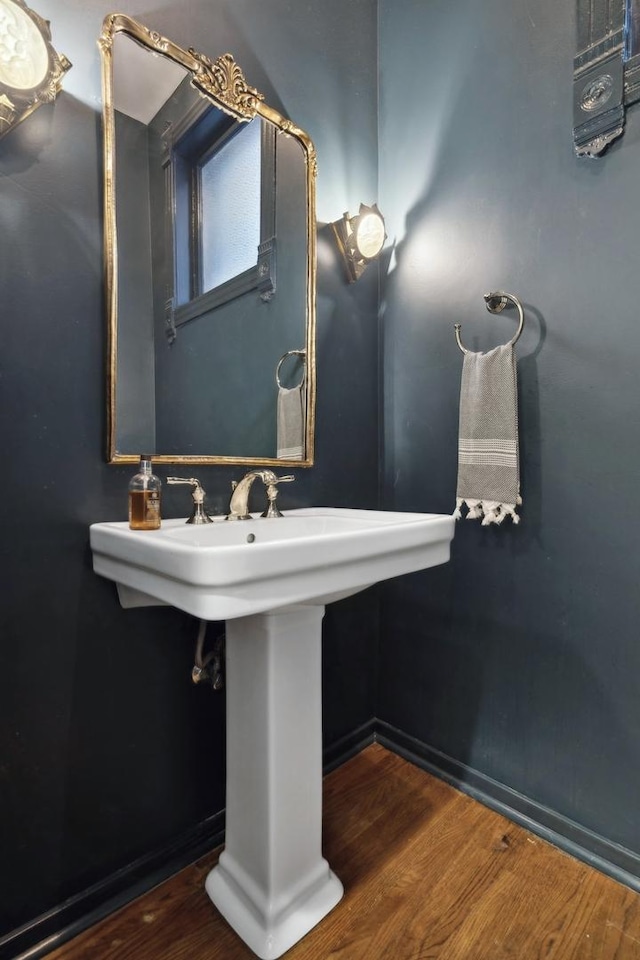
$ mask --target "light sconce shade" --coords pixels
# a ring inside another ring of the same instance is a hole
[[[386,237],[384,218],[375,204],[371,206],[360,204],[359,213],[351,218],[346,212],[341,219],[331,224],[339,249],[343,257],[349,282],[354,282],[362,275],[368,264],[377,259],[383,248]]]
[[[66,56],[57,54],[52,45],[49,23],[32,10],[21,0],[0,0],[0,138],[42,104],[54,101],[60,90],[62,78],[71,65]]]

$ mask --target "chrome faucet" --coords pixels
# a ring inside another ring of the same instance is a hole
[[[290,482],[296,478],[292,475],[278,477],[272,470],[256,470],[248,472],[239,482],[234,482],[227,520],[245,520],[252,519],[248,509],[248,500],[251,487],[255,479],[260,479],[266,487],[268,506],[261,516],[266,518],[283,517],[277,506],[276,501],[278,491],[277,487],[279,483]]]
[[[167,477],[167,484],[189,484],[192,488],[193,507],[191,516],[186,521],[187,524],[206,524],[214,522],[205,512],[204,507],[205,491],[197,478],[189,478]]]

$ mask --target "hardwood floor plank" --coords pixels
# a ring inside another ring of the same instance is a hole
[[[313,931],[286,954],[287,960],[640,960],[640,895],[570,857],[375,743],[324,779],[324,853],[345,886],[345,898]],[[255,956],[220,917],[204,892],[204,879],[220,854],[216,850],[170,880],[51,953],[48,960],[251,960]]]

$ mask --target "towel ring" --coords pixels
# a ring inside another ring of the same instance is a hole
[[[517,297],[502,291],[497,291],[484,295],[485,304],[488,311],[495,314],[500,313],[507,306],[509,301],[517,308],[519,315],[519,326],[513,338],[509,341],[507,345],[514,346],[520,337],[524,327],[524,313],[523,308]],[[455,335],[457,343],[461,351],[466,354],[470,351],[463,346],[460,336],[461,324],[455,323]]]
[[[280,359],[276,368],[276,383],[279,388],[284,389],[284,388],[280,380],[280,371],[283,363],[291,356],[297,356],[302,358],[303,362],[303,373],[301,381],[297,386],[300,387],[304,381],[306,372],[306,350],[289,350]]]

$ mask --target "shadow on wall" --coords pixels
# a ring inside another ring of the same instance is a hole
[[[538,305],[522,298],[532,284],[519,258],[504,258],[502,249],[512,237],[504,228],[504,201],[493,209],[491,199],[475,197],[473,184],[469,191],[468,222],[458,223],[460,183],[464,181],[468,150],[452,148],[450,143],[468,135],[456,127],[454,103],[443,130],[421,196],[406,213],[403,236],[394,245],[387,272],[382,273],[381,327],[384,394],[384,453],[386,506],[390,508],[451,512],[455,503],[459,398],[462,357],[454,341],[454,323],[462,322],[464,343],[472,351],[487,351],[509,340],[515,331],[515,311],[510,309],[497,317],[486,311],[482,298],[486,292],[502,289],[522,299],[526,326],[516,348],[520,433],[521,488],[524,501],[522,516],[528,518],[520,542],[525,550],[538,532],[542,506],[542,475],[540,463],[540,407],[537,362],[547,336],[546,319]]]
[[[344,277],[339,255],[329,225],[320,224],[318,233],[317,320],[316,328],[317,404],[316,433],[316,460],[313,470],[313,483],[327,490],[333,505],[374,509],[378,507],[378,378],[377,307],[378,279],[377,268],[373,265],[356,284],[349,284]],[[292,497],[303,498],[308,477],[301,472],[289,492]]]
[[[514,546],[496,530],[481,530],[478,524],[461,522],[458,534],[464,553],[472,549],[478,557],[474,574],[462,585],[455,556],[450,564],[381,585],[383,622],[381,635],[388,638],[380,657],[379,718],[416,738],[446,773],[453,770],[463,783],[476,784],[475,771],[514,790],[513,805],[518,810],[518,800],[537,801],[571,822],[580,809],[580,826],[640,854],[640,826],[628,816],[640,788],[640,772],[636,763],[637,747],[617,706],[607,694],[607,684],[593,672],[568,621],[562,639],[554,639],[533,623],[525,629],[512,626],[520,600],[516,584],[501,583],[502,624],[494,612],[496,553],[514,554]],[[602,724],[615,751],[599,751]],[[467,615],[460,616],[458,594],[464,590]],[[594,765],[600,770],[597,783],[591,775]],[[573,744],[569,757],[563,747],[568,740]],[[523,663],[536,664],[523,676]],[[572,821],[562,832],[571,838]]]
[[[12,238],[11,251],[5,254],[4,265],[16,290],[4,290],[5,302],[24,302],[30,291],[24,281],[28,277],[45,278],[53,300],[55,290],[59,288],[63,294],[75,293],[69,285],[69,276],[86,276],[102,284],[101,243],[102,212],[100,202],[101,161],[100,157],[101,115],[62,90],[55,103],[44,105],[3,138],[0,156],[0,173],[3,181],[0,226],[3,236]],[[69,161],[70,131],[74,134],[73,146],[74,156],[73,165]]]
[[[524,303],[526,339],[516,346],[518,390],[519,446],[521,489],[523,497],[523,508],[518,512],[527,519],[521,526],[520,537],[515,542],[516,552],[526,552],[532,542],[540,542],[540,535],[542,516],[543,482],[541,463],[540,399],[537,360],[545,342],[547,330],[546,321],[540,310],[528,303]],[[530,343],[533,336],[537,336],[537,343],[533,350],[526,351],[526,345]]]
[[[56,106],[61,112],[73,104],[74,98],[62,91],[55,102],[36,111],[12,129],[2,140],[1,166],[3,176],[12,177],[27,171],[40,161],[41,156],[49,152],[52,144]]]
[[[169,607],[122,610],[113,584],[93,574],[90,548],[85,544],[82,574],[77,586],[78,608],[68,615],[65,646],[58,654],[65,664],[64,693],[53,677],[46,711],[17,722],[26,740],[47,737],[53,741],[46,764],[51,766],[47,784],[41,783],[45,761],[21,778],[23,804],[29,801],[25,784],[35,781],[42,805],[28,825],[35,838],[43,828],[51,845],[39,865],[39,887],[34,886],[31,903],[25,904],[18,891],[6,895],[2,906],[22,923],[24,910],[68,909],[70,917],[90,904],[94,883],[97,903],[121,892],[120,869],[129,885],[136,879],[135,862],[141,857],[143,878],[151,871],[152,856],[165,854],[182,839],[204,831],[208,822],[224,808],[224,763],[225,693],[214,694],[208,686],[194,687],[191,676],[198,620]],[[44,715],[55,729],[55,737],[40,731]],[[220,625],[210,624],[211,638]],[[34,685],[41,678],[34,667]],[[47,888],[42,903],[40,886]],[[55,814],[55,828],[48,822]]]
[[[109,871],[130,865],[134,859],[167,846],[224,808],[225,692],[214,693],[208,685],[194,686],[191,677],[199,620],[170,607],[121,608],[114,584],[93,574],[91,548],[85,549],[70,690],[67,744],[59,762],[64,774],[63,822],[59,839],[62,873],[74,878],[59,890],[60,900],[103,880]],[[208,631],[208,645],[224,625],[211,622]]]

